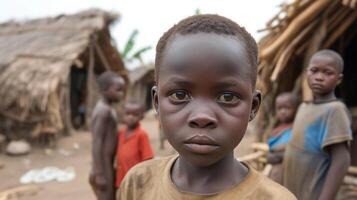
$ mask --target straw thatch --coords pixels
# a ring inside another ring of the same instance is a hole
[[[1,99],[0,104],[0,131],[4,132],[9,135],[21,131],[28,136],[33,136],[42,133],[57,133],[71,127],[71,98],[73,83],[77,81],[78,77],[73,75],[72,71],[78,69],[84,71],[87,88],[84,88],[86,96],[87,113],[90,114],[91,109],[98,94],[95,77],[106,70],[111,70],[126,76],[126,71],[118,52],[112,44],[108,26],[117,19],[119,15],[98,10],[88,10],[74,15],[62,15],[55,17],[19,22],[11,21],[7,23],[0,24],[0,92]]]
[[[133,100],[142,104],[146,106],[146,109],[150,109],[152,106],[151,98],[151,94],[150,90],[154,84],[154,65],[144,65],[146,66],[141,66],[129,72],[129,80],[130,82],[128,94],[128,99]]]
[[[258,68],[258,88],[263,91],[264,98],[259,118],[261,130],[269,131],[274,122],[273,117],[274,111],[274,99],[278,93],[286,91],[292,91],[301,96],[304,100],[308,100],[312,98],[312,94],[310,90],[307,86],[303,71],[313,53],[321,49],[329,48],[338,51],[344,58],[347,64],[347,69],[352,69],[351,63],[355,62],[355,58],[347,57],[347,53],[351,53],[351,42],[356,39],[357,27],[357,17],[356,0],[294,0],[289,3],[281,4],[281,11],[272,19],[267,23],[267,27],[262,31],[267,31],[267,35],[261,39],[259,43],[260,51],[260,62]],[[347,79],[352,80],[351,75]],[[351,104],[357,104],[357,102],[351,102]]]

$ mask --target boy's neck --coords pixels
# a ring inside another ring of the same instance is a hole
[[[103,98],[101,98],[103,102],[104,103],[110,106],[111,106],[113,102],[109,100],[109,99],[104,96],[101,97]]]
[[[292,124],[293,122],[294,121],[289,121],[287,122],[282,122],[278,123],[277,127],[278,126],[288,126]]]
[[[248,173],[248,169],[241,163],[235,159],[232,153],[211,166],[205,167],[198,167],[193,165],[180,157],[175,162],[171,172],[171,178],[175,185],[184,191],[201,194],[211,194],[220,192],[230,188],[239,183],[243,180]]]
[[[327,94],[323,95],[314,94],[313,98],[313,102],[316,103],[322,103],[332,101],[337,99],[334,93],[334,91],[331,92]]]
[[[126,137],[130,136],[133,132],[134,130],[140,126],[140,123],[139,122],[137,123],[133,126],[127,126],[127,130],[125,134]]]
[[[130,131],[131,131],[139,127],[140,125],[140,124],[138,121],[136,124],[131,126],[127,126],[127,130]]]

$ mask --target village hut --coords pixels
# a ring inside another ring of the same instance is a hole
[[[145,106],[146,110],[150,110],[152,108],[151,91],[151,90],[155,83],[154,76],[154,65],[150,64],[151,65],[145,65],[138,67],[133,70],[129,72],[129,82],[128,99],[133,100],[140,103]]]
[[[344,79],[343,83],[337,88],[337,96],[343,99],[349,107],[357,106],[357,85],[353,83],[357,78],[357,61],[356,57],[357,45],[357,17],[356,0],[295,0],[282,4],[280,12],[267,23],[267,27],[263,30],[267,32],[266,36],[261,39],[259,43],[260,52],[259,56],[260,62],[258,68],[258,81],[257,86],[262,92],[264,97],[258,121],[262,130],[268,130],[274,122],[274,100],[277,94],[287,91],[292,91],[301,96],[303,100],[311,100],[312,94],[308,86],[303,73],[313,53],[321,49],[332,49],[340,53],[345,60]]]
[[[31,138],[44,134],[57,134],[63,132],[68,132],[82,124],[87,123],[95,102],[98,98],[99,92],[96,77],[105,71],[110,70],[122,75],[127,79],[127,73],[122,60],[112,41],[108,27],[117,20],[119,15],[99,10],[88,10],[72,15],[60,15],[55,17],[19,22],[11,21],[0,25],[0,132],[11,139]]]

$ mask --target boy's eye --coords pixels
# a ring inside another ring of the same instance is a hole
[[[176,91],[174,92],[169,95],[169,99],[175,102],[181,103],[179,102],[185,102],[190,100],[190,97],[186,91]]]
[[[333,75],[335,73],[331,71],[325,71],[325,74],[329,76],[329,75]]]
[[[231,104],[235,104],[239,102],[240,101],[239,97],[231,93],[224,93],[220,95],[219,95],[217,99],[218,102],[220,103]]]
[[[310,68],[309,71],[313,73],[317,71],[315,68]]]

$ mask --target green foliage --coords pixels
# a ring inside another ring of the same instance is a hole
[[[134,53],[130,56],[131,52],[132,52],[135,45],[137,36],[138,36],[139,32],[136,28],[131,34],[125,46],[123,51],[121,53],[122,58],[126,61],[130,62],[136,59],[137,59],[141,62],[143,62],[142,59],[142,54],[146,52],[152,48],[153,47],[149,46],[141,48]]]
[[[135,42],[137,36],[139,32],[136,28],[131,34],[126,44],[122,53],[121,54],[123,58],[123,59],[127,59],[129,52],[133,49]]]

